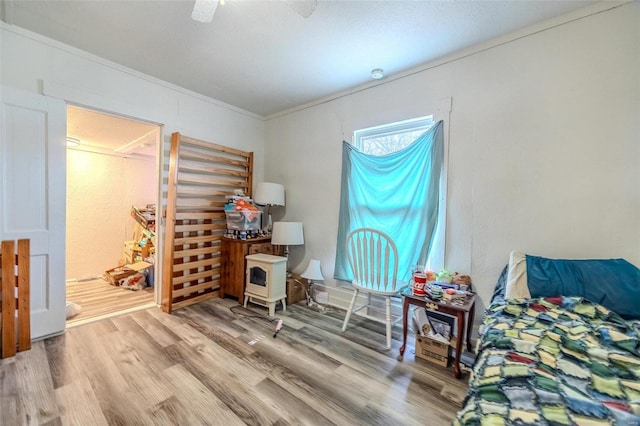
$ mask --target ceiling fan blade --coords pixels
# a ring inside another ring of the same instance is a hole
[[[191,16],[193,20],[204,23],[208,23],[212,22],[213,18],[219,2],[219,0],[195,0],[195,1]]]
[[[304,18],[308,18],[315,11],[317,4],[317,0],[285,0],[288,6],[292,8],[296,12]]]

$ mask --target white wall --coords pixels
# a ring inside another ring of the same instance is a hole
[[[67,218],[66,275],[67,279],[81,279],[100,276],[108,269],[116,267],[123,256],[123,242],[132,239],[135,222],[130,215],[131,206],[142,207],[156,202],[157,192],[157,179],[156,160],[151,157],[128,158],[119,156],[69,149],[67,153]]]
[[[453,104],[450,123],[446,268],[470,274],[485,306],[495,283],[513,248],[548,257],[586,258],[591,257],[622,257],[640,266],[640,153],[639,108],[640,4],[635,2],[590,16],[592,10],[580,12],[584,17],[558,25],[558,20],[537,27],[474,52],[416,70],[402,78],[270,118],[266,126],[266,180],[283,183],[288,191],[284,219],[304,221],[305,246],[291,248],[292,270],[302,272],[311,258],[320,258],[326,284],[332,287],[339,201],[341,164],[341,140],[351,140],[353,130],[429,114],[436,110],[439,100],[451,96]]]
[[[233,106],[197,94],[137,72],[63,44],[19,28],[0,22],[0,83],[5,86],[66,100],[70,103],[164,125],[164,142],[160,159],[166,170],[170,136],[174,132],[180,132],[184,135],[243,150],[254,152],[254,182],[261,182],[263,175],[264,121],[261,117]],[[56,164],[60,172],[64,175],[65,164]],[[163,189],[166,193],[166,174],[165,170]],[[62,288],[56,285],[54,292]],[[58,276],[51,280],[57,283]]]
[[[249,151],[254,151],[257,158],[254,173],[259,181],[263,173],[262,155],[264,140],[264,123],[261,117],[224,103],[194,93],[146,75],[128,69],[116,64],[14,26],[0,23],[2,56],[0,80],[4,85],[61,98],[82,105],[164,125],[165,142],[169,143],[171,133],[178,131],[189,136]]]

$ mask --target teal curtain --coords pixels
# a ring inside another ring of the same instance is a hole
[[[425,264],[433,239],[434,231],[437,223],[440,179],[443,157],[443,122],[439,121],[413,143],[401,150],[385,156],[374,156],[362,153],[349,143],[343,142],[341,193],[335,269],[334,278],[351,282],[353,277],[346,257],[345,240],[349,232],[360,227],[376,228],[388,234],[394,241],[398,249],[399,259],[398,279],[407,281],[410,277],[410,266],[417,264]]]

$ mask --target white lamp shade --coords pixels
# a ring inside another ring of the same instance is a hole
[[[260,205],[283,206],[285,205],[285,190],[283,185],[275,183],[264,182],[260,182],[257,186],[253,197],[256,204]]]
[[[301,277],[306,279],[320,281],[324,280],[321,270],[320,260],[311,259],[307,268],[301,275]]]
[[[273,225],[272,237],[271,242],[274,245],[299,245],[304,244],[303,225],[301,222],[275,222]]]

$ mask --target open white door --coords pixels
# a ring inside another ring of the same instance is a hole
[[[31,301],[31,338],[35,339],[62,332],[65,327],[65,225],[66,191],[65,183],[66,163],[66,106],[63,101],[2,86],[0,94],[2,132],[0,142],[0,240],[30,239],[31,257],[30,297]]]

